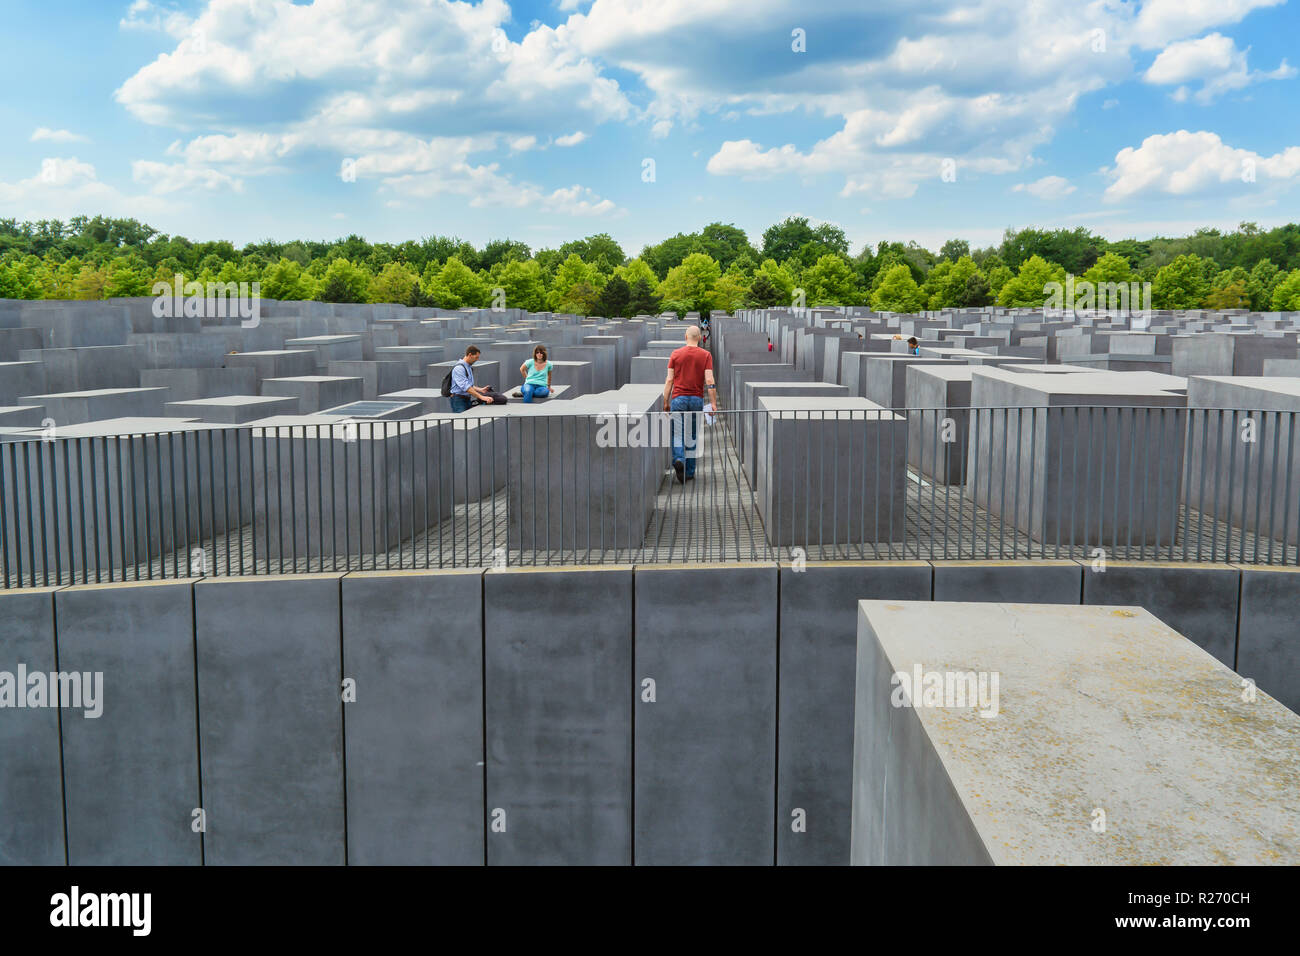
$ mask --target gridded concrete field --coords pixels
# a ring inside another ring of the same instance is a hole
[[[234,533],[209,538],[185,552],[169,552],[151,562],[73,572],[42,566],[41,554],[24,564],[21,582],[11,570],[7,587],[44,586],[184,577],[404,569],[757,561],[1043,559],[1176,561],[1295,565],[1300,559],[1297,545],[1248,532],[1183,505],[1179,507],[1175,541],[1156,545],[1120,541],[1087,546],[1036,540],[973,502],[960,486],[935,484],[908,468],[905,507],[896,517],[905,528],[902,542],[833,541],[818,534],[818,514],[803,515],[807,545],[777,548],[767,542],[763,519],[737,453],[730,429],[720,424],[706,429],[694,480],[680,484],[668,469],[661,476],[643,546],[630,548],[611,541],[581,542],[579,548],[526,550],[507,548],[508,493],[504,492],[453,508],[451,516],[426,533],[404,534],[402,542],[356,541],[351,553],[267,558],[267,527],[246,525]],[[538,527],[537,538],[546,540],[549,529]]]

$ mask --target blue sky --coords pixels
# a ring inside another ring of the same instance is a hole
[[[949,236],[991,245],[1007,227],[1084,225],[1112,238],[1180,233],[1252,219],[1267,227],[1294,219],[1300,164],[1300,95],[1297,0],[1148,0],[1144,2],[864,0],[652,0],[449,3],[442,0],[201,0],[6,0],[6,31],[0,42],[1,218],[36,219],[98,213],[133,217],[194,239],[329,238],[356,232],[375,242],[451,233],[477,243],[509,235],[536,248],[608,231],[632,254],[646,243],[714,221],[733,222],[759,241],[762,229],[790,214],[839,224],[853,243],[912,239],[935,249]]]

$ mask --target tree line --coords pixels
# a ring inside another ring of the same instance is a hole
[[[451,309],[499,304],[531,310],[610,316],[801,305],[865,305],[880,311],[906,312],[969,306],[1043,306],[1045,284],[1072,276],[1098,284],[1150,283],[1154,308],[1234,308],[1277,311],[1300,310],[1300,226],[1289,224],[1266,231],[1247,221],[1230,233],[1204,228],[1187,237],[1109,241],[1085,229],[1007,229],[999,245],[973,249],[965,239],[950,239],[935,253],[915,243],[883,241],[852,254],[844,231],[836,226],[793,216],[766,229],[757,245],[737,226],[715,222],[694,233],[678,233],[631,256],[604,232],[538,251],[519,241],[499,238],[479,247],[453,236],[434,236],[398,243],[371,243],[356,235],[330,241],[265,241],[237,247],[225,240],[197,242],[160,232],[135,220],[82,216],[66,222],[0,220],[0,298],[96,299],[150,295],[156,282],[259,282],[262,296],[282,300],[393,303]]]

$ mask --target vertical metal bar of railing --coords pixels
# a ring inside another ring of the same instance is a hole
[[[225,545],[225,574],[232,574],[231,550],[232,524],[230,518],[230,488],[232,480],[230,471],[229,452],[229,429],[223,428],[221,432],[222,438],[221,444],[222,456],[222,498],[223,514],[222,535]],[[214,550],[213,561],[216,566],[216,537],[214,528]],[[233,481],[238,481],[237,474]]]
[[[1258,440],[1258,428],[1254,428],[1251,441],[1246,441],[1244,434],[1238,433],[1237,437],[1242,447],[1241,514],[1239,523],[1238,544],[1238,562],[1244,560],[1244,552],[1249,514],[1249,498],[1251,451],[1253,446]],[[1242,420],[1243,428],[1258,425],[1254,410],[1247,410],[1246,417]],[[1225,550],[1225,560],[1232,560],[1230,536],[1228,546]],[[1232,511],[1230,506],[1229,514],[1231,517]],[[1232,525],[1230,516],[1230,530]]]
[[[1225,515],[1223,519],[1225,526],[1225,561],[1231,549],[1231,537],[1233,526],[1233,508],[1236,461],[1236,446],[1238,442],[1238,410],[1233,408],[1229,434],[1228,479],[1224,507]],[[1211,561],[1218,562],[1217,544],[1219,520],[1215,520]],[[1216,495],[1216,519],[1218,515],[1218,504]],[[1222,461],[1221,457],[1216,461]]]
[[[1021,463],[1024,457],[1022,408],[1018,405],[1015,410],[1017,418],[1017,439],[1015,445],[1016,476],[1014,486],[1012,519],[1012,561],[1018,557],[1018,543],[1020,535],[1020,514],[1019,510],[1021,479]],[[1000,551],[999,558],[1005,558],[1005,551]],[[1031,457],[1030,475],[1032,480],[1033,473]],[[1030,530],[1033,524],[1029,523],[1025,527]],[[1032,495],[1030,495],[1030,506],[1032,512]]]
[[[198,467],[197,440],[193,431],[182,432],[181,442],[182,452],[182,480],[184,484],[184,521],[185,537],[182,549],[185,554],[187,576],[194,576],[195,570],[192,565],[190,548],[194,538],[191,534],[190,509],[191,495],[189,457],[189,450],[192,439],[196,445],[195,465],[196,483]]]
[[[216,533],[217,524],[215,487],[216,483],[215,472],[215,451],[212,428],[208,427],[206,431],[208,450],[208,478],[209,512],[208,537],[211,544],[211,574],[217,574],[217,556]],[[206,563],[206,547],[205,549],[205,565]]]
[[[72,444],[80,439],[62,439],[60,443],[61,447],[64,477],[63,486],[64,490],[64,511],[66,519],[66,527],[67,561],[69,580],[69,584],[76,584],[76,563],[73,531],[71,470],[70,463]],[[81,501],[82,495],[78,494],[77,499]],[[60,573],[60,584],[63,577]],[[80,472],[78,478],[80,482]]]
[[[1282,525],[1283,535],[1281,542],[1281,561],[1283,565],[1288,563],[1288,549],[1290,514],[1290,507],[1292,496],[1291,487],[1292,468],[1294,452],[1295,412],[1288,412],[1288,433],[1286,477],[1282,494],[1284,502]]]
[[[1280,449],[1281,411],[1272,412],[1274,424],[1270,431],[1273,437],[1273,445],[1269,483],[1268,544],[1266,563],[1271,565],[1276,533],[1275,518],[1275,504],[1278,494],[1277,478],[1278,456]],[[1257,511],[1256,534],[1256,545],[1253,560],[1259,563],[1259,515]],[[1269,412],[1262,412],[1266,417]]]
[[[242,467],[242,443],[244,428],[236,431],[234,436],[236,481],[237,495],[236,499],[237,515],[236,525],[238,530],[239,573],[242,577],[245,573],[244,522],[244,475]],[[227,528],[227,535],[233,533]],[[228,565],[227,572],[232,573]],[[249,433],[251,439],[251,429]]]
[[[39,522],[42,559],[42,585],[48,587],[50,583],[50,561],[49,550],[50,528],[47,517],[46,500],[45,465],[45,446],[51,443],[43,438],[40,442],[36,444],[38,491],[38,498],[40,510],[40,518]],[[55,523],[57,524],[57,508]]]
[[[7,500],[16,497],[16,484],[6,479],[4,465],[3,446],[0,446],[0,575],[0,580],[4,588],[21,587],[21,580],[11,584],[11,567],[9,555],[10,529]]]
[[[1089,450],[1085,457],[1084,466],[1086,470],[1085,487],[1082,495],[1084,506],[1082,544],[1086,555],[1091,533],[1091,505],[1092,495],[1091,491],[1092,471],[1091,452],[1093,448],[1094,418],[1094,409],[1088,408],[1088,439],[1086,446]],[[1104,471],[1104,461],[1101,469]]]
[[[96,584],[101,582],[101,563],[99,502],[98,471],[96,464],[95,439],[92,435],[88,440],[89,445],[90,479],[92,520],[93,524],[92,535],[94,547],[95,579]],[[111,580],[111,546],[108,552],[109,575]],[[108,501],[106,497],[105,502],[105,514],[109,513]],[[106,451],[103,456],[106,462]]]
[[[171,548],[173,559],[172,566],[173,578],[188,576],[188,561],[185,575],[181,574],[179,563],[180,555],[186,548],[180,545],[178,531],[179,508],[177,501],[175,462],[175,430],[167,432],[168,456],[168,486],[170,494],[171,539]]]
[[[1126,409],[1118,406],[1115,410],[1115,424],[1114,428],[1115,442],[1115,468],[1111,534],[1112,542],[1111,553],[1117,556],[1120,521],[1120,496],[1122,441],[1124,413]]]
[[[117,479],[119,542],[121,565],[121,580],[126,581],[127,558],[126,549],[126,523],[123,458],[121,447],[121,436],[114,436],[115,447],[115,472]]]
[[[318,569],[322,574],[325,570],[326,550],[324,531],[324,497],[323,488],[324,482],[322,433],[320,424],[315,424],[316,469],[315,476],[317,495],[317,533],[316,546],[318,554]],[[311,549],[309,544],[308,549],[308,570],[310,570],[310,555]],[[331,448],[332,449],[333,424],[330,428]]]

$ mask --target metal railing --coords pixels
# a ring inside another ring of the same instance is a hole
[[[470,415],[404,421],[233,427],[181,425],[167,432],[53,435],[0,442],[0,581],[8,588],[221,575],[572,564],[859,559],[1095,559],[1297,564],[1300,479],[1294,412],[1125,406],[862,410],[800,408],[788,399],[762,411],[565,413],[552,406],[539,414]],[[688,460],[680,482],[671,467],[675,427]]]

